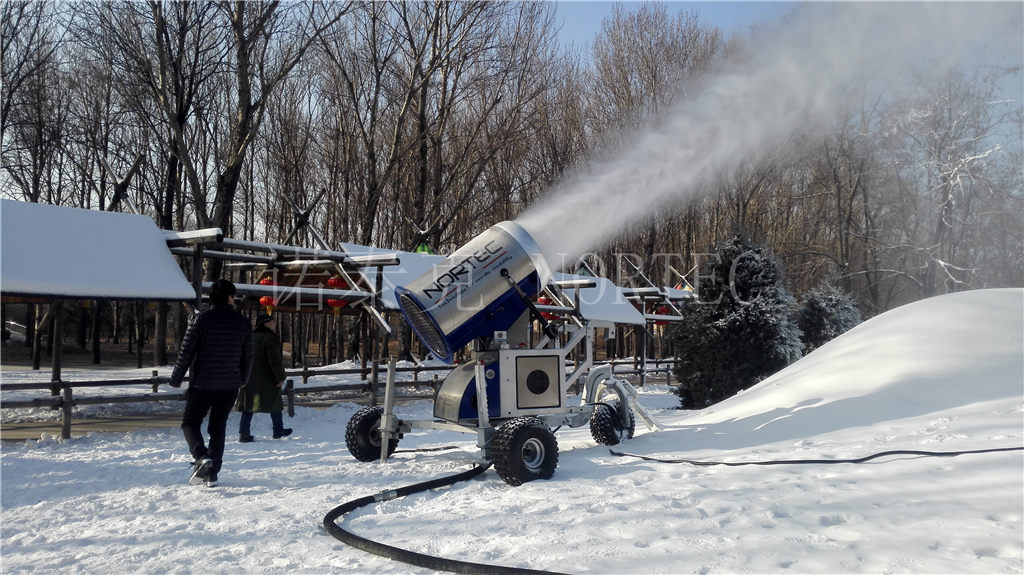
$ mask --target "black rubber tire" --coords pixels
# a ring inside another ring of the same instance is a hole
[[[620,404],[602,404],[596,405],[590,420],[590,428],[593,439],[599,444],[608,446],[617,445],[623,440],[632,438],[635,431],[635,419],[632,411],[625,407],[629,426],[623,428],[617,410],[624,407]]]
[[[498,429],[493,438],[490,450],[490,457],[499,476],[510,486],[518,486],[530,481],[551,478],[557,466],[558,458],[558,445],[554,434],[544,422],[535,417],[519,417],[508,422]]]
[[[351,454],[359,461],[368,462],[379,460],[381,452],[380,420],[383,414],[383,406],[362,408],[352,416],[347,425],[345,438],[347,447]],[[398,443],[398,438],[392,437],[389,442],[387,454],[389,458],[396,450]]]

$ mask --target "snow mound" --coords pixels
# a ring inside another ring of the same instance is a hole
[[[1008,403],[1018,425],[1021,412],[1011,407],[1022,403],[1024,374],[1024,289],[998,289],[956,293],[918,301],[872,318],[757,385],[703,411],[674,421],[718,438],[701,446],[720,448],[744,448],[785,440],[794,440],[854,428],[862,428],[918,416],[976,410],[994,403]],[[683,441],[693,447],[692,437]]]

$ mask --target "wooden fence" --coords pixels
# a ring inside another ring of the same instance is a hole
[[[13,383],[0,385],[0,391],[31,390],[50,390],[52,396],[25,400],[5,400],[0,395],[0,409],[31,408],[46,408],[62,411],[61,436],[65,439],[71,438],[72,408],[77,405],[117,404],[160,401],[181,401],[185,399],[185,392],[158,394],[160,386],[168,384],[170,377],[160,376],[154,370],[150,378],[72,382],[67,381],[53,382]],[[304,367],[296,370],[286,370],[287,379],[283,390],[289,415],[294,416],[295,396],[333,392],[354,392],[368,394],[372,406],[377,404],[379,397],[381,365],[375,362],[371,367],[334,369]],[[438,371],[449,372],[452,366],[395,367],[396,373],[413,373],[412,380],[395,380],[396,387],[417,387],[429,385],[436,390],[439,383]],[[665,363],[672,364],[673,360],[649,360],[655,367],[644,367],[625,370],[615,370],[616,366],[637,364],[632,360],[617,360],[594,365],[611,365],[616,375],[640,375],[640,385],[645,385],[650,374],[664,373],[666,385],[671,385],[672,366],[660,367]],[[153,393],[118,396],[76,397],[73,390],[94,387],[150,385]],[[346,383],[306,387],[311,379],[331,375],[360,375],[364,380],[357,383]],[[421,380],[420,375],[425,372],[434,372],[431,378]],[[298,377],[302,387],[296,388],[294,381]],[[579,382],[572,392],[579,393]]]

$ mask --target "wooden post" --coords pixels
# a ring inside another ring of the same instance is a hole
[[[287,412],[290,418],[295,416],[295,401],[294,384],[292,379],[287,379],[285,385],[285,390],[287,401]]]
[[[61,437],[64,439],[70,439],[71,435],[71,424],[73,399],[72,388],[69,384],[63,387],[62,408],[62,416]]]
[[[377,406],[379,380],[379,362],[377,358],[374,358],[372,363],[369,390],[370,388],[370,406]]]
[[[61,380],[62,360],[63,329],[64,325],[63,319],[64,313],[63,304],[63,300],[56,300],[53,302],[54,324],[53,335],[54,345],[51,368],[51,395],[57,395],[59,392],[59,384]]]
[[[647,365],[647,356],[649,335],[645,325],[645,327],[640,334],[642,341],[640,348],[641,357],[640,364],[641,373],[640,374],[640,386],[643,387],[646,383],[647,373],[646,369]]]
[[[298,359],[299,363],[304,366],[306,365],[307,346],[308,340],[306,330],[306,321],[302,314],[296,313],[292,315],[295,317],[296,328],[293,339],[293,357],[297,348],[299,355]]]
[[[346,331],[348,328],[347,324],[351,322],[344,316],[339,316],[337,324],[337,353],[336,362],[339,363],[343,362],[347,358],[346,339]]]
[[[139,300],[136,304],[136,337],[137,347],[136,351],[137,367],[140,370],[143,366],[143,348],[145,337],[145,321],[146,303]]]
[[[289,314],[289,338],[291,345],[291,358],[290,363],[293,370],[298,364],[298,358],[296,333],[295,314]]]
[[[137,331],[135,326],[136,318],[136,307],[132,302],[128,302],[125,313],[131,315],[128,319],[127,334],[127,353],[131,354],[134,353],[134,343]]]
[[[330,327],[332,319],[337,316],[333,314],[321,318],[317,323],[320,335],[319,338],[320,344],[319,355],[321,367],[331,363],[329,350],[330,344]]]
[[[43,331],[43,326],[48,320],[49,310],[42,317],[35,322],[34,333],[32,340],[32,369],[37,372],[41,367],[42,343],[41,339]],[[36,312],[35,316],[39,318],[38,306],[36,306]]]
[[[152,389],[153,393],[157,393],[159,387],[158,374],[158,370],[152,370],[151,374],[152,376]]]

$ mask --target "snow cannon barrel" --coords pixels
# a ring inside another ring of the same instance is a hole
[[[395,289],[401,311],[421,342],[443,362],[451,363],[456,351],[476,338],[490,336],[496,331],[506,331],[527,310],[528,304],[511,284],[515,283],[528,297],[536,296],[549,281],[551,272],[539,246],[526,230],[514,222],[505,221],[493,226],[473,239],[431,270],[408,284]]]

